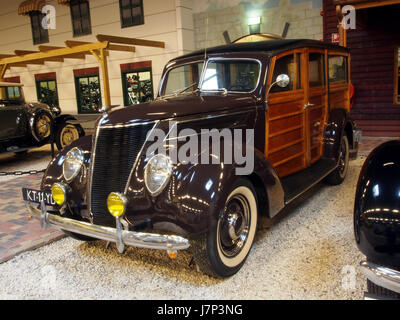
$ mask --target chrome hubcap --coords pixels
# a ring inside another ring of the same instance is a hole
[[[41,139],[48,137],[50,134],[50,118],[45,115],[43,115],[38,118],[36,126],[37,133]]]
[[[220,218],[218,231],[219,233],[219,245],[223,254],[228,257],[234,257],[240,252],[247,240],[250,226],[250,209],[247,201],[242,195],[234,195],[229,201],[226,206],[223,217]]]
[[[70,144],[74,141],[79,138],[79,134],[76,128],[71,126],[67,126],[62,130],[61,135],[61,143],[62,147],[64,147]]]

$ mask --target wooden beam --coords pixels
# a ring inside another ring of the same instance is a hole
[[[81,59],[85,60],[86,58],[86,54],[83,54],[77,53],[75,54],[65,55],[64,58],[69,59]]]
[[[11,57],[15,57],[15,55],[5,54],[0,54],[0,59],[8,58]]]
[[[134,46],[126,46],[111,44],[110,43],[107,49],[113,51],[135,52],[136,52],[136,50]],[[89,44],[92,42],[87,42],[71,40],[67,40],[66,42],[65,40],[66,45],[71,48],[76,46],[85,44]]]
[[[6,64],[2,65],[0,67],[0,79],[3,80],[4,78],[5,72],[7,71],[8,67],[8,65]]]
[[[376,7],[384,6],[389,5],[400,4],[400,0],[392,0],[388,1],[366,1],[361,3],[357,3],[353,4],[356,10],[369,8]]]
[[[42,52],[45,52],[57,49],[62,49],[66,47],[49,46],[44,45],[40,45],[39,47],[38,45],[38,49]]]
[[[0,64],[10,64],[22,62],[23,63],[27,63],[30,61],[45,60],[46,58],[59,57],[65,57],[69,55],[89,53],[91,49],[94,50],[107,49],[109,44],[106,40],[104,42],[82,45],[71,48],[65,48],[52,50],[45,52],[40,52],[28,54],[21,56],[12,57],[8,58],[0,59]]]
[[[15,55],[20,56],[21,56],[34,53],[38,53],[41,51],[37,51],[21,50],[15,50],[14,53],[15,51]]]
[[[103,87],[106,107],[112,106],[111,105],[111,97],[109,80],[108,67],[107,57],[105,54],[105,49],[100,49],[100,57],[103,81]]]
[[[151,47],[165,48],[165,42],[146,40],[134,38],[130,38],[113,36],[99,34],[99,35],[96,36],[97,40],[101,42],[105,41],[109,41],[111,43],[116,43],[128,45],[148,46]]]
[[[55,62],[64,62],[64,59],[61,57],[49,57],[45,59],[41,59],[36,61],[32,61],[27,64],[44,64],[42,63],[46,61]],[[28,54],[32,54],[41,52],[43,51],[33,51],[19,50],[15,50],[15,54],[18,56],[23,56]]]
[[[74,40],[69,40],[65,41],[66,46],[70,48],[82,45],[91,44],[93,44],[93,42],[76,41]]]

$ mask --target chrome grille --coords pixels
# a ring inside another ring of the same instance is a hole
[[[106,203],[108,195],[112,192],[117,192],[124,193],[125,188],[129,178],[132,167],[146,139],[147,132],[155,125],[151,123],[149,124],[142,124],[126,126],[104,127],[98,130],[93,158],[93,162],[91,177],[91,183],[90,208],[92,215],[94,224],[109,226],[115,226],[115,219],[109,214]]]

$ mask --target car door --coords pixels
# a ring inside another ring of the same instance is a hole
[[[305,70],[307,80],[305,84],[305,92],[306,104],[304,104],[306,124],[306,145],[307,152],[306,157],[308,166],[313,164],[321,158],[323,151],[323,142],[325,126],[327,121],[328,109],[328,97],[326,71],[327,60],[326,50],[322,49],[311,48],[307,50],[307,64]]]
[[[268,99],[268,105],[266,117],[266,136],[265,155],[274,167],[281,178],[306,168],[308,164],[307,159],[308,153],[307,149],[306,114],[304,107],[307,99],[306,95],[305,86],[306,74],[303,70],[306,64],[305,49],[297,49],[283,53],[272,58],[270,66],[272,72],[269,73],[268,87],[275,81],[278,75],[283,74],[287,74],[291,80],[288,86],[283,88],[276,85],[272,87]]]
[[[23,120],[22,114],[24,111],[24,106],[22,102],[15,99],[15,94],[19,94],[20,98],[20,92],[18,87],[7,87],[2,87],[0,95],[0,140],[7,140],[18,137],[24,134],[22,129],[24,118]],[[18,90],[14,89],[18,88]]]

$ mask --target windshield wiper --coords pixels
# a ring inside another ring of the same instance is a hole
[[[199,83],[195,82],[194,83],[184,88],[174,91],[173,93],[176,95],[180,94],[186,91]]]

